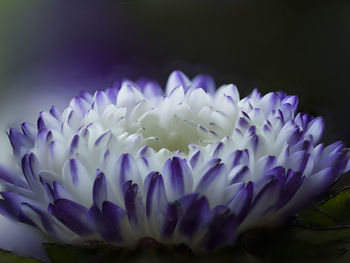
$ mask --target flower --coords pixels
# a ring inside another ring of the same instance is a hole
[[[35,226],[59,241],[73,243],[89,240],[100,240],[130,247],[142,237],[151,237],[161,242],[173,244],[185,243],[195,250],[205,250],[228,244],[233,244],[238,233],[250,227],[265,223],[278,221],[307,203],[334,184],[349,167],[349,161],[341,143],[337,142],[326,147],[319,143],[324,124],[322,118],[296,112],[298,101],[297,96],[289,96],[282,92],[269,93],[263,96],[256,90],[241,100],[235,85],[224,85],[216,91],[214,81],[209,76],[199,75],[190,81],[181,71],[175,71],[170,76],[164,93],[157,83],[145,80],[135,83],[126,80],[119,86],[92,94],[86,93],[71,100],[70,104],[62,113],[55,107],[40,113],[36,127],[28,123],[23,123],[20,130],[10,129],[9,136],[19,167],[17,175],[2,171],[0,177],[6,190],[2,192],[0,211],[9,218]]]

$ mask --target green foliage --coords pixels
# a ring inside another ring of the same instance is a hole
[[[3,263],[43,263],[40,261],[35,259],[22,257],[15,255],[10,252],[2,250],[0,250],[0,262]]]
[[[312,206],[311,206],[299,212],[300,219],[302,224],[313,226],[333,226],[337,225],[337,223],[336,219],[332,217],[328,214],[321,211],[318,207]]]
[[[319,209],[324,212],[333,217],[337,220],[338,224],[350,224],[350,186],[349,186],[340,190],[333,195],[331,196],[327,199],[321,202],[320,206],[319,204]]]

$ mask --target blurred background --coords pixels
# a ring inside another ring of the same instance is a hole
[[[350,56],[350,1],[285,1],[233,0],[229,1],[183,0],[80,1],[70,0],[52,1],[42,0],[1,0],[0,8],[0,163],[10,162],[9,147],[5,132],[11,126],[16,126],[24,121],[34,121],[39,111],[48,109],[53,105],[63,108],[72,96],[78,95],[80,90],[104,89],[120,78],[128,78],[135,80],[140,77],[154,78],[164,85],[170,72],[179,68],[191,77],[198,73],[207,73],[213,76],[217,84],[232,83],[236,84],[242,95],[246,95],[255,87],[264,93],[280,90],[299,95],[301,111],[324,116],[326,125],[324,139],[326,143],[341,139],[350,146],[349,76]]]

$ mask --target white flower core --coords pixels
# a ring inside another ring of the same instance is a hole
[[[119,93],[116,105],[110,104],[101,112],[101,119],[95,111],[90,111],[84,119],[84,124],[97,123],[105,130],[110,130],[116,138],[124,137],[132,137],[132,140],[140,141],[140,145],[147,145],[158,151],[163,148],[173,151],[180,150],[187,153],[189,144],[205,145],[220,140],[226,136],[232,135],[236,119],[238,115],[237,107],[235,103],[228,101],[227,95],[237,101],[238,93],[233,85],[226,87],[214,96],[205,92],[201,89],[195,89],[188,91],[185,95],[183,87],[177,87],[166,97],[161,98],[157,101],[149,100],[143,96],[141,92],[126,83]]]

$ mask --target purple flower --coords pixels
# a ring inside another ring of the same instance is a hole
[[[164,243],[185,243],[195,250],[206,250],[233,243],[239,233],[252,226],[279,221],[294,212],[333,185],[349,167],[349,161],[340,141],[326,147],[320,141],[324,124],[322,118],[296,112],[298,101],[297,96],[289,96],[281,92],[271,93],[262,96],[256,89],[247,97],[241,99],[235,86],[231,84],[216,88],[212,77],[200,75],[191,80],[180,71],[175,71],[170,76],[164,93],[156,82],[143,80],[137,84],[126,80],[119,86],[103,91],[96,91],[94,95],[87,93],[72,99],[69,106],[62,112],[53,106],[50,111],[40,113],[36,126],[28,123],[22,123],[22,130],[10,129],[9,136],[20,169],[17,175],[1,170],[0,178],[5,189],[1,194],[0,212],[6,217],[38,228],[59,241],[74,243],[89,240],[101,240],[129,247],[146,235]]]

